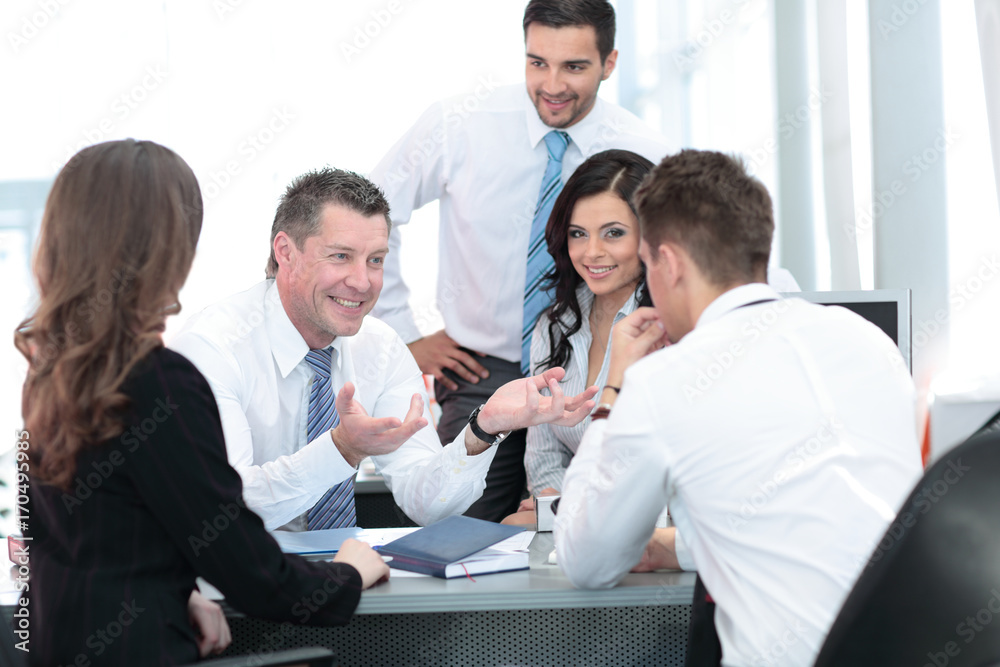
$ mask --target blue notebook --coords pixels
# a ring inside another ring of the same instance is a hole
[[[390,567],[417,572],[443,578],[522,569],[528,569],[528,552],[506,552],[488,549],[493,545],[522,531],[524,527],[503,525],[463,516],[452,516],[423,528],[384,545],[379,553],[384,556],[391,556]]]

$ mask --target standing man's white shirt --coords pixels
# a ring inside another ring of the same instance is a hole
[[[343,458],[328,431],[311,442],[306,442],[309,390],[314,374],[304,359],[309,347],[288,318],[273,280],[267,280],[192,317],[170,346],[191,360],[207,379],[218,403],[230,463],[242,476],[246,505],[262,517],[268,530],[293,522],[290,528],[305,530],[303,516],[332,486],[355,475],[356,469]],[[476,456],[468,456],[464,444],[465,430],[444,449],[432,427],[424,427],[392,453],[372,458],[399,505],[417,523],[426,524],[465,510],[485,489],[485,476],[496,451],[495,446]],[[355,398],[372,417],[399,417],[406,414],[414,392],[424,397],[424,417],[431,423],[422,375],[404,343],[390,327],[368,316],[355,336],[338,336],[333,342],[332,385],[338,389],[350,381],[356,386]]]
[[[897,348],[874,326],[844,309],[818,306],[794,299],[785,301],[766,285],[750,284],[723,293],[703,311],[695,328],[676,344],[649,355],[631,367],[609,418],[592,423],[566,473],[555,533],[560,565],[578,587],[613,587],[641,558],[660,510],[669,501],[673,518],[717,607],[715,616],[726,665],[810,665],[861,569],[921,473],[912,382]]]
[[[408,302],[410,294],[401,277],[398,226],[409,222],[412,212],[433,200],[440,200],[439,263],[437,302],[450,336],[465,347],[512,362],[520,362],[525,276],[530,229],[548,156],[543,137],[554,129],[542,123],[523,83],[484,90],[471,112],[466,105],[468,95],[433,104],[369,174],[371,180],[382,187],[389,202],[393,224],[385,266],[383,291],[372,313],[393,327],[407,343],[422,337]],[[562,130],[572,138],[563,160],[563,183],[587,157],[611,148],[633,151],[657,163],[670,151],[663,137],[626,110],[597,98],[593,109],[579,121]]]

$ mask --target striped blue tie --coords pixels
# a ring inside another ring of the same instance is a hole
[[[545,229],[555,201],[563,185],[561,181],[562,161],[570,140],[566,133],[552,130],[544,138],[549,157],[541,186],[537,205],[532,223],[528,252],[523,313],[523,321],[521,355],[521,370],[524,375],[528,375],[529,367],[531,335],[539,315],[551,302],[551,295],[542,288],[544,277],[553,267],[553,260],[548,251],[545,239]]]
[[[307,427],[307,441],[310,442],[339,423],[331,380],[332,348],[324,348],[307,352],[305,359],[315,373],[310,392]],[[356,526],[356,519],[354,499],[354,482],[353,477],[331,487],[307,514],[308,530],[349,527]]]

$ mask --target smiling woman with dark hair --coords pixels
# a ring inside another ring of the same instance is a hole
[[[195,579],[200,575],[218,588],[235,609],[268,619],[322,625],[347,623],[363,590],[388,574],[387,566],[370,547],[351,539],[331,563],[310,563],[282,553],[258,516],[245,508],[240,477],[228,463],[218,411],[209,384],[186,358],[162,346],[165,317],[179,311],[178,294],[191,267],[202,223],[202,198],[191,168],[171,150],[151,142],[124,140],[90,146],[73,157],[57,177],[46,205],[34,267],[41,303],[15,332],[15,343],[29,364],[22,405],[30,452],[19,473],[19,483],[28,486],[27,537],[32,540],[30,558],[31,664],[183,664],[226,647],[230,635],[219,607],[196,594]]]
[[[554,257],[554,269],[546,276],[548,289],[554,291],[554,304],[540,316],[531,340],[531,369],[534,374],[555,366],[565,367],[564,390],[604,384],[607,375],[608,345],[613,324],[633,311],[637,306],[650,304],[639,254],[640,231],[632,196],[653,166],[649,160],[628,150],[608,150],[590,157],[571,175],[556,201],[547,225],[545,236],[549,253]],[[590,421],[589,417],[574,427],[543,425],[528,429],[525,459],[529,489],[535,496],[558,493],[564,473]],[[534,519],[529,498],[507,522],[531,523]]]

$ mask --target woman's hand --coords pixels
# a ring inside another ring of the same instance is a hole
[[[216,603],[208,600],[199,591],[195,590],[191,593],[188,603],[189,619],[198,639],[199,656],[203,658],[211,654],[220,654],[231,644],[231,632],[221,607]]]
[[[346,563],[352,565],[362,576],[362,588],[366,589],[389,578],[389,567],[377,552],[367,544],[358,540],[349,538],[342,543],[333,561]]]

